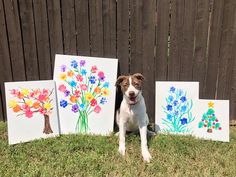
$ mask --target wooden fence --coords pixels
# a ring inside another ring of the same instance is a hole
[[[187,81],[200,81],[200,98],[230,99],[231,111],[231,120],[236,120],[236,0],[230,0],[0,0],[0,80],[1,84],[0,115],[0,120],[6,120],[4,88],[3,82],[10,81],[52,79],[54,57],[56,53],[64,54],[109,57],[119,58],[119,74],[125,74],[138,72],[143,73],[146,78],[143,92],[146,100],[148,112],[153,122],[154,114],[155,80]]]

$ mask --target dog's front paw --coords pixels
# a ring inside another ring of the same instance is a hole
[[[143,159],[144,161],[149,163],[150,162],[152,158],[148,150],[143,150],[142,153]]]
[[[118,150],[120,154],[124,156],[125,154],[125,146],[124,145],[120,145],[119,148],[119,150]]]

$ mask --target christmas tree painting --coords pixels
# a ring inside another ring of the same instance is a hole
[[[192,131],[189,125],[193,122],[195,118],[192,114],[193,100],[187,97],[187,92],[182,89],[177,88],[173,86],[171,86],[168,91],[168,95],[165,100],[166,104],[162,108],[165,114],[165,118],[162,118],[162,123],[165,127],[166,128],[162,130],[165,132],[182,133],[191,133]]]
[[[202,115],[202,119],[201,120],[198,124],[198,128],[206,128],[208,133],[213,133],[213,130],[222,130],[222,128],[216,115],[215,116],[214,104],[211,100],[208,104],[208,110]]]
[[[11,89],[10,91],[10,95],[12,95],[14,99],[9,100],[8,105],[9,108],[16,114],[17,114],[17,117],[22,116],[29,119],[33,119],[34,118],[34,114],[40,114],[43,116],[44,120],[44,126],[43,133],[48,134],[50,134],[54,132],[51,128],[50,121],[50,117],[52,113],[53,108],[52,103],[53,99],[51,98],[50,98],[53,92],[53,88],[52,90],[46,89],[33,89],[21,88],[19,89]]]

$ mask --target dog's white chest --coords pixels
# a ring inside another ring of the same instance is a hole
[[[126,125],[126,127],[128,131],[133,131],[137,130],[139,126],[138,126],[139,124],[137,114],[135,110],[129,107],[127,108],[129,109],[124,110],[126,111],[122,113],[124,114],[123,116],[126,120],[125,119]]]
[[[127,130],[130,131],[134,131],[138,129],[139,128],[139,124],[137,118],[136,118],[133,116],[128,118],[126,126],[127,126]]]

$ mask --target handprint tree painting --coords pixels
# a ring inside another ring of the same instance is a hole
[[[194,105],[194,99],[198,99],[199,89],[199,82],[166,82],[156,82],[156,132],[170,133],[179,134],[177,133],[186,134],[192,134],[193,130],[193,122],[195,119],[195,115],[191,112]]]
[[[30,131],[26,133],[33,135],[37,131],[35,138],[37,138],[37,136],[42,137],[52,134],[59,134],[58,128],[57,111],[55,101],[56,101],[54,83],[53,81],[35,81],[33,82],[23,82],[7,83],[5,84],[6,88],[8,118],[9,130],[9,134],[16,134],[19,128],[21,132],[26,131]],[[41,125],[35,127],[36,122]],[[14,137],[20,135],[19,131]],[[24,140],[24,135],[22,135],[22,143]],[[52,127],[51,122],[54,122]],[[12,128],[13,125],[16,128]],[[22,124],[24,121],[25,125]],[[11,137],[8,138],[11,140]],[[26,124],[31,123],[28,125]],[[34,139],[34,137],[31,138]]]
[[[56,80],[57,84],[58,101],[59,107],[61,129],[62,133],[92,133],[105,134],[111,131],[113,126],[112,118],[114,114],[115,88],[115,83],[117,68],[117,59],[110,59],[87,57],[80,57],[76,56],[56,55],[54,79]]]
[[[229,101],[227,100],[205,100],[199,99],[201,100],[197,100],[193,109],[194,116],[195,114],[196,116],[196,120],[194,123],[194,135],[201,138],[219,141],[224,141],[228,142],[229,140]]]
[[[8,107],[12,109],[13,112],[15,112],[17,117],[24,114],[25,118],[33,118],[33,114],[41,113],[44,118],[44,126],[43,133],[48,134],[53,133],[53,132],[50,125],[50,121],[49,117],[53,108],[51,104],[52,100],[50,97],[54,90],[45,89],[41,90],[37,88],[35,89],[30,90],[26,88],[18,88],[20,89],[15,89],[9,90],[10,94],[14,97],[14,99],[10,100],[8,104]]]

